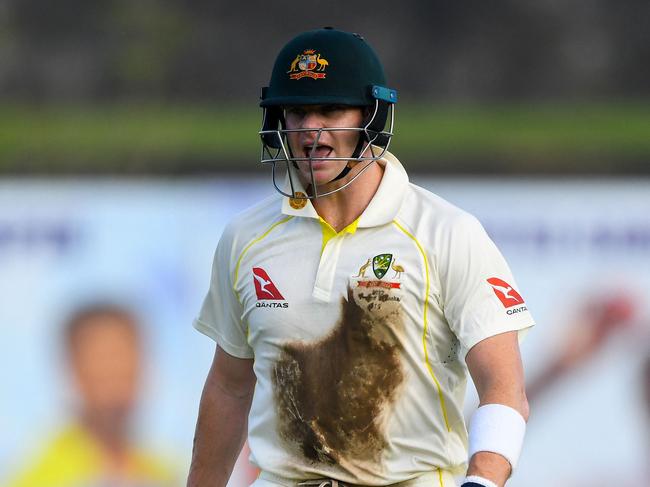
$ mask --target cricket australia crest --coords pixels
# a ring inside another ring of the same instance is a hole
[[[303,53],[297,55],[291,63],[290,68],[287,74],[290,74],[290,79],[298,80],[307,77],[314,79],[322,79],[326,78],[326,73],[324,72],[329,64],[327,60],[321,57],[321,54],[312,49],[303,50]]]
[[[382,279],[389,269],[391,263],[393,258],[392,254],[379,254],[373,258],[372,263],[373,271],[375,275],[378,279]]]
[[[403,266],[396,263],[395,257],[390,253],[383,253],[367,259],[359,269],[358,273],[350,278],[350,287],[355,301],[369,311],[380,312],[385,312],[394,307],[388,303],[398,304],[401,300],[402,286],[401,277],[405,270]],[[393,271],[392,275],[388,276],[390,271]]]

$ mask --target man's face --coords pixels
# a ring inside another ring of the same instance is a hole
[[[351,157],[357,145],[360,135],[359,131],[322,131],[318,137],[318,130],[324,128],[352,127],[357,128],[361,126],[363,115],[362,108],[339,105],[315,105],[311,106],[295,106],[285,107],[286,129],[313,129],[305,132],[288,133],[287,137],[293,156],[298,158]],[[316,185],[320,186],[328,183],[337,177],[347,164],[348,160],[332,161],[326,161],[316,160],[311,162]],[[300,175],[304,182],[311,183],[310,161],[299,161],[297,163]],[[318,139],[317,145],[314,149],[314,142]]]
[[[70,361],[77,388],[80,394],[84,410],[105,418],[122,419],[129,415],[136,399],[140,369],[140,344],[133,324],[128,322],[126,318],[109,314],[98,314],[88,318],[83,327],[78,330],[72,342]]]

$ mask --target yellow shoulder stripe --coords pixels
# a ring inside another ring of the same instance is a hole
[[[417,238],[407,230],[399,223],[393,219],[393,224],[414,241],[423,258],[426,278],[426,287],[424,295],[423,316],[423,332],[422,341],[426,366],[436,386],[447,431],[451,431],[449,424],[446,407],[440,384],[435,375],[432,367],[430,363],[427,344],[428,324],[428,304],[430,284],[430,275],[427,255]]]
[[[258,237],[254,239],[244,248],[237,261],[237,262],[234,274],[233,285],[233,289],[239,300],[239,295],[235,288],[236,283],[237,283],[240,266],[244,256],[252,246],[262,240],[271,233],[273,229],[280,225],[285,223],[293,218],[293,216],[287,216],[287,217],[277,222],[272,225],[263,233]]]

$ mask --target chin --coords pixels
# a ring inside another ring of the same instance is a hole
[[[340,173],[331,168],[323,167],[318,167],[314,166],[313,171],[314,179],[317,184],[324,184],[330,181]],[[309,169],[305,169],[300,171],[301,177],[306,181],[311,183],[311,173]]]
[[[343,170],[343,168],[337,169],[328,168],[324,168],[318,169],[314,168],[314,178],[318,184],[327,184],[339,175]],[[310,177],[309,172],[306,177]]]
[[[337,176],[335,175],[331,176],[333,177],[328,178],[315,176],[314,180],[316,187],[321,188],[327,186],[329,182]],[[305,180],[306,184],[305,185],[306,187],[311,186],[312,182],[310,177],[306,177]]]

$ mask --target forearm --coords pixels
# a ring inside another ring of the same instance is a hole
[[[468,355],[468,363],[480,400],[479,410],[473,414],[470,423],[470,457],[467,477],[476,476],[490,481],[500,487],[504,486],[517,462],[529,414],[529,408],[524,385],[523,369],[520,358],[515,333],[508,333],[496,336],[479,343]]]
[[[513,469],[516,465],[525,432],[525,424],[528,414],[527,404],[523,398],[523,404],[519,403],[516,408],[512,406],[517,402],[506,396],[492,401],[488,401],[473,414],[470,426],[470,459],[467,476],[471,478],[475,476],[489,480],[499,487],[503,487],[512,473]],[[493,486],[488,482],[478,483]]]
[[[226,391],[222,386],[210,383],[209,378],[201,399],[194,441],[192,460],[187,485],[189,487],[221,487],[226,485],[238,456],[246,439],[247,427],[247,419],[252,397],[252,392],[241,395]]]
[[[203,389],[194,439],[194,448],[192,452],[192,462],[187,482],[187,487],[225,487],[246,439],[248,416],[255,387],[255,374],[253,370],[253,360],[234,357],[217,346],[213,362]]]
[[[508,461],[502,456],[495,453],[482,451],[475,454],[471,458],[467,472],[467,476],[478,476],[492,481],[500,487],[504,486],[511,473],[511,467]]]
[[[504,486],[512,472],[512,467],[510,463],[503,455],[489,451],[478,451],[471,456],[467,473],[468,476],[478,476],[491,480],[500,487]],[[496,392],[498,389],[489,394],[486,394],[480,405],[491,404],[495,404],[504,405],[515,410],[521,417],[519,421],[524,424],[521,418],[526,421],[528,417],[528,404],[523,393],[520,395],[517,390],[504,391],[500,394]],[[509,436],[511,432],[506,428],[500,431],[502,435]],[[476,434],[477,433],[470,428],[470,434]]]

